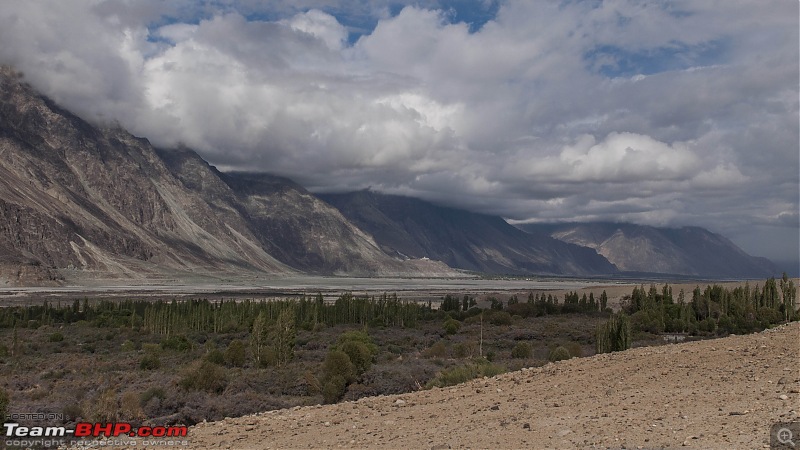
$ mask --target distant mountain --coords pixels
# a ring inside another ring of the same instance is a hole
[[[622,270],[718,277],[765,276],[775,272],[767,260],[750,257],[723,237],[698,228],[673,230],[609,224],[526,226],[526,233],[497,217],[438,206],[418,199],[380,194],[367,191],[316,196],[290,180],[265,174],[221,173],[190,149],[156,150],[148,142],[121,129],[95,127],[35,92],[11,69],[0,66],[0,284],[47,284],[111,278],[141,280],[196,276],[203,280],[297,273],[373,276],[422,276],[458,274],[453,268],[493,274],[551,274],[575,276],[610,275]]]
[[[441,261],[455,268],[494,274],[529,274],[594,275],[616,273],[616,268],[592,249],[562,242],[544,234],[528,234],[510,225],[500,217],[480,214],[452,208],[438,206],[415,198],[380,194],[368,190],[342,194],[318,194],[322,199],[339,209],[343,215],[360,228],[373,236],[385,253],[411,259],[424,257]]]
[[[400,275],[454,273],[444,265],[421,261],[405,261],[385,255],[369,236],[351,224],[336,210],[288,180],[263,175],[221,174],[190,150],[156,151],[146,139],[136,138],[120,128],[98,128],[64,110],[26,85],[12,69],[0,67],[0,283],[23,284],[53,283],[65,278],[119,278],[142,279],[193,275],[227,277],[304,272],[330,274],[377,275]]]
[[[530,224],[518,225],[519,228],[538,235],[544,233],[563,241],[592,248],[605,257],[622,271],[629,272],[670,274],[714,278],[768,277],[776,274],[776,269],[770,261],[764,258],[750,256],[726,238],[699,227],[663,228],[621,223],[569,223],[565,224]]]

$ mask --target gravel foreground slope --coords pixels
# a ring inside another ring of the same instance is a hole
[[[335,405],[300,407],[198,425],[190,429],[189,438],[193,448],[271,449],[278,448],[550,448],[678,448],[768,448],[770,426],[777,421],[797,421],[800,408],[800,323],[793,323],[758,334],[632,350],[560,362],[451,387],[391,396],[374,397]]]

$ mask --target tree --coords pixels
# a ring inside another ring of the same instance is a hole
[[[607,307],[608,298],[607,294],[605,290],[602,291],[600,298],[600,309],[601,311],[605,311]]]
[[[292,307],[281,309],[277,319],[274,336],[274,347],[277,357],[277,362],[278,366],[282,366],[292,360],[294,356],[294,348],[296,341],[295,313]]]
[[[622,313],[613,316],[606,322],[598,325],[596,332],[596,353],[605,353],[624,350],[630,348],[631,342],[631,327],[630,320],[626,314]]]
[[[268,343],[268,336],[269,330],[267,324],[267,319],[264,311],[261,311],[256,318],[253,323],[250,335],[250,346],[255,364],[259,367],[263,365],[264,352]]]

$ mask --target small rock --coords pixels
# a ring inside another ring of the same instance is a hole
[[[492,406],[490,409],[493,410],[499,410],[499,406],[497,405]]]
[[[530,430],[531,428],[530,423],[526,423],[524,424],[523,425],[523,429],[527,429]]]
[[[327,421],[322,424],[326,427],[328,427],[332,424],[331,423]]]
[[[402,406],[406,404],[405,400],[399,399],[395,401],[395,405],[400,406]]]
[[[778,380],[777,384],[781,385],[786,384],[788,380],[787,381],[786,377],[782,377]]]
[[[779,399],[784,400],[788,400],[788,396],[785,394],[781,394],[779,397]]]

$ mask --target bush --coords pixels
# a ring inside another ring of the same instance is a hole
[[[427,358],[443,358],[447,356],[447,349],[445,343],[441,341],[438,341],[429,348],[422,352],[422,355]]]
[[[140,404],[144,405],[154,398],[158,398],[159,400],[163,400],[166,396],[165,390],[161,387],[151,387],[146,390],[140,394]]]
[[[225,351],[223,356],[224,360],[228,365],[236,367],[240,367],[244,366],[246,359],[246,351],[244,343],[240,340],[236,339],[231,341]]]
[[[368,370],[372,363],[373,355],[368,346],[362,342],[354,341],[346,341],[339,346],[339,350],[346,353],[354,367],[357,376],[362,374]]]
[[[225,358],[223,352],[218,349],[212,349],[205,355],[205,359],[210,362],[216,364],[221,365],[225,363]]]
[[[520,342],[512,349],[511,354],[512,358],[516,358],[521,359],[530,358],[532,354],[532,348],[528,343],[524,342]]]
[[[200,361],[199,363],[195,363],[184,375],[178,383],[180,387],[188,391],[204,391],[212,393],[221,393],[227,385],[227,374],[224,368],[208,361]]]
[[[323,364],[323,386],[336,377],[340,377],[347,383],[354,381],[356,377],[356,370],[348,355],[342,351],[338,350],[331,350],[328,354]]]
[[[552,362],[570,359],[572,357],[568,349],[562,346],[558,346],[550,352],[548,360]]]
[[[191,342],[184,336],[170,336],[161,340],[160,347],[165,350],[171,350],[183,352],[190,350],[192,346]]]
[[[444,329],[445,333],[449,335],[453,335],[457,333],[461,327],[461,323],[454,319],[450,318],[445,321],[444,325]]]
[[[492,312],[487,319],[491,324],[499,326],[504,325],[510,325],[512,321],[511,316],[508,312],[504,311],[492,311]]]
[[[490,377],[506,372],[505,367],[486,362],[485,360],[477,360],[474,363],[441,371],[436,377],[428,382],[426,388],[437,387],[444,387],[459,384],[476,378],[485,376]]]
[[[344,377],[336,375],[325,382],[322,389],[323,398],[325,403],[329,404],[336,403],[344,394],[346,389],[347,383]]]
[[[151,353],[147,353],[140,361],[139,368],[142,370],[154,370],[160,368],[161,364],[159,357],[155,354]]]
[[[48,340],[50,342],[61,342],[65,339],[64,338],[63,334],[59,332],[52,333],[54,334],[49,335]]]

